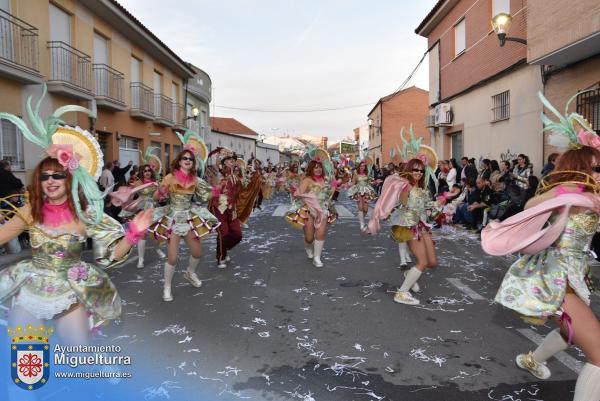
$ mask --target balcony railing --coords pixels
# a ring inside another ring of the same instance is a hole
[[[581,93],[577,97],[576,111],[587,119],[596,133],[600,135],[600,86],[597,89]]]
[[[184,106],[182,104],[174,103],[172,104],[173,114],[173,120],[177,129],[185,130],[186,127],[185,122],[186,115]]]
[[[96,97],[104,98],[112,100],[118,103],[123,103],[123,90],[124,74],[116,70],[105,64],[93,64],[93,69],[95,78],[96,92]]]
[[[27,68],[36,72],[39,72],[38,61],[38,29],[22,20],[0,9],[0,58]]]
[[[154,113],[156,122],[160,123],[164,125],[173,125],[174,121],[173,103],[171,99],[166,96],[159,94],[154,94]]]
[[[90,93],[92,93],[92,65],[90,56],[72,47],[66,43],[59,41],[51,41],[47,43],[50,50],[51,71],[50,82],[62,83],[80,90]]]
[[[131,89],[131,115],[149,120],[154,119],[154,94],[151,88],[139,82],[132,82],[130,87]]]

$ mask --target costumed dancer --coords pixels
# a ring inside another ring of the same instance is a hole
[[[151,152],[158,148],[148,147],[143,157],[143,166],[139,169],[137,177],[132,175],[129,186],[122,186],[116,191],[109,194],[113,205],[117,207],[121,207],[120,218],[125,221],[130,221],[138,211],[156,207],[157,206],[154,197],[162,169],[162,164],[159,158]],[[138,268],[143,268],[146,244],[146,238],[139,240],[137,247],[138,249]],[[161,243],[157,241],[156,251],[160,259],[164,259],[166,255],[160,248]],[[137,198],[133,198],[137,195]]]
[[[257,174],[248,174],[245,163],[242,159],[238,159],[234,168],[234,175],[237,170],[240,179],[242,188],[238,194],[236,204],[236,210],[237,218],[240,222],[242,228],[248,228],[247,224],[252,212],[260,191],[262,178]]]
[[[4,243],[28,229],[32,247],[32,258],[8,267],[0,272],[0,302],[13,301],[9,315],[10,325],[19,325],[24,330],[26,326],[40,327],[44,320],[52,319],[63,341],[69,344],[88,344],[91,339],[90,329],[119,316],[121,312],[121,300],[105,269],[116,266],[126,260],[131,248],[144,234],[151,221],[152,210],[142,211],[132,221],[126,233],[119,223],[103,212],[104,200],[96,182],[102,171],[103,157],[99,144],[90,132],[67,126],[59,117],[68,112],[84,112],[91,115],[91,111],[79,106],[62,106],[44,121],[39,115],[41,98],[32,110],[30,97],[27,102],[27,114],[33,130],[29,129],[23,120],[11,114],[0,112],[0,118],[14,123],[27,139],[46,150],[48,155],[33,170],[29,203],[15,211],[15,216],[1,227],[0,243]],[[95,264],[85,263],[81,258],[87,237],[93,238]],[[47,91],[44,84],[42,99]]]
[[[334,177],[328,152],[323,149],[309,147],[305,152],[304,158],[310,160],[306,169],[305,175],[294,195],[296,201],[288,211],[286,215],[286,220],[295,227],[302,227],[304,231],[304,240],[305,248],[308,258],[312,260],[315,267],[323,267],[321,256],[325,241],[328,225],[334,223],[337,218],[337,214],[331,198],[337,183]]]
[[[600,401],[600,323],[590,306],[591,283],[588,262],[591,241],[598,228],[600,208],[600,138],[586,120],[576,113],[568,114],[569,103],[576,97],[571,98],[567,104],[564,117],[540,93],[539,97],[546,108],[558,117],[559,122],[554,122],[542,113],[542,119],[546,130],[552,131],[548,141],[555,146],[569,149],[560,156],[553,172],[545,177],[538,188],[537,195],[526,204],[524,211],[501,222],[491,221],[482,232],[482,248],[491,255],[503,255],[518,252],[523,255],[507,271],[495,299],[500,304],[515,311],[528,323],[543,324],[549,318],[559,325],[559,329],[550,332],[536,350],[516,357],[516,364],[541,379],[547,379],[551,373],[545,362],[554,354],[565,349],[571,344],[576,344],[585,354],[587,360],[576,381],[574,401]]]
[[[237,199],[242,187],[242,183],[238,175],[234,174],[234,169],[237,164],[237,156],[233,151],[223,148],[216,148],[209,156],[217,152],[220,166],[220,173],[216,179],[211,183],[213,186],[213,196],[210,202],[209,209],[215,216],[219,220],[220,224],[217,230],[218,234],[216,252],[217,268],[226,268],[230,258],[228,252],[241,241],[242,237],[241,224],[237,216]]]
[[[394,297],[395,302],[413,305],[421,303],[409,291],[420,292],[418,281],[425,269],[437,266],[437,258],[434,244],[431,234],[431,228],[440,209],[440,205],[432,200],[427,185],[437,163],[437,157],[433,149],[425,145],[421,145],[422,138],[416,138],[411,126],[410,133],[410,141],[405,140],[402,129],[401,136],[404,146],[400,151],[403,159],[409,159],[401,176],[393,175],[388,176],[384,182],[381,195],[378,200],[373,211],[368,227],[371,234],[376,234],[380,229],[379,220],[388,218],[391,214],[390,221],[392,228],[392,238],[398,242],[407,242],[410,249],[417,259],[416,265],[406,272],[404,281],[397,291]]]
[[[198,202],[207,203],[211,195],[211,188],[209,184],[197,175],[198,169],[203,176],[208,153],[204,143],[197,133],[187,130],[183,136],[177,134],[184,146],[183,150],[177,155],[172,164],[172,172],[163,178],[156,194],[157,199],[169,198],[169,205],[154,209],[154,223],[150,229],[156,239],[168,241],[167,250],[167,260],[164,267],[163,301],[169,302],[173,300],[172,290],[171,286],[178,258],[180,241],[184,238],[190,250],[190,254],[188,266],[183,276],[195,287],[200,287],[202,283],[196,273],[200,260],[201,252],[201,238],[215,231],[220,224],[216,217]],[[196,202],[191,202],[194,195]]]
[[[292,163],[289,168],[286,179],[285,184],[285,189],[289,194],[291,203],[294,204],[294,199],[293,195],[296,191],[299,185],[302,178],[298,173],[298,166],[296,163]]]
[[[366,230],[365,218],[368,212],[368,203],[377,199],[377,195],[371,184],[373,180],[370,169],[372,161],[369,157],[359,163],[353,175],[352,180],[353,185],[348,190],[347,194],[349,198],[355,200],[357,204],[361,232]]]

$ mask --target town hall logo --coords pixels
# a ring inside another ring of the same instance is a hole
[[[8,333],[11,340],[11,375],[13,383],[26,390],[35,390],[46,384],[50,376],[50,368],[49,345],[48,338],[52,335],[53,331],[52,327],[47,328],[43,325],[37,326],[28,325],[25,327],[21,326],[17,326],[13,329],[8,327]]]

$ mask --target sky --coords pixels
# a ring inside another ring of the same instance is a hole
[[[210,116],[234,118],[256,131],[267,136],[283,134],[325,136],[335,140],[353,135],[353,129],[366,123],[368,113],[380,98],[397,90],[427,50],[427,40],[415,34],[414,30],[435,4],[435,0],[171,0],[117,0],[183,59],[201,68],[210,75],[214,87]],[[410,84],[428,89],[428,66],[426,58]],[[293,110],[332,108],[368,104],[350,109],[323,112],[287,112]],[[218,106],[287,111],[274,113],[230,110]]]

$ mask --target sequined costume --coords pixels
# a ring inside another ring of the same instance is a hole
[[[440,212],[441,208],[434,200],[432,202],[429,190],[414,186],[410,190],[406,205],[400,202],[390,216],[390,223],[392,227],[392,237],[399,242],[405,242],[410,239],[414,238],[419,239],[423,233],[430,233],[432,224],[437,216]]]
[[[194,177],[194,181],[186,185],[182,184],[173,174],[166,175],[159,186],[167,188],[169,197],[169,204],[163,207],[155,208],[153,219],[155,222],[149,229],[158,240],[166,240],[170,238],[171,232],[184,238],[191,229],[197,239],[198,239],[216,230],[220,223],[214,215],[209,212],[207,208],[199,205],[191,200],[195,196],[197,201],[205,203],[208,201],[211,195],[211,187],[204,180]]]
[[[525,255],[519,258],[509,269],[505,276],[495,299],[499,303],[525,316],[545,318],[558,312],[564,300],[565,294],[572,289],[586,304],[590,304],[590,289],[586,278],[589,273],[589,268],[587,263],[590,244],[598,226],[599,217],[596,213],[589,211],[570,215],[564,230],[553,246],[533,255]]]
[[[50,319],[69,308],[76,303],[83,305],[93,318],[94,325],[118,317],[121,312],[121,300],[116,289],[104,269],[116,266],[127,259],[129,252],[118,260],[114,260],[114,251],[117,244],[126,234],[118,222],[105,214],[99,223],[81,223],[85,228],[84,232],[63,231],[49,228],[32,222],[28,205],[21,210],[21,217],[14,217],[12,224],[4,227],[0,234],[0,243],[4,243],[24,230],[29,230],[33,258],[18,263],[3,270],[0,274],[0,302],[4,302],[12,298],[13,304],[20,306],[39,319]],[[88,236],[94,240],[94,258],[98,266],[84,262],[80,259]]]
[[[293,195],[299,186],[302,178],[301,176],[295,173],[289,173],[286,179],[285,183],[285,187],[286,191],[292,195]]]
[[[328,180],[324,180],[321,184],[315,181],[312,182],[309,188],[308,194],[313,196],[321,211],[326,215],[328,224],[334,223],[337,219],[337,212],[331,198],[334,190]],[[305,200],[296,198],[290,209],[287,212],[285,218],[291,224],[296,227],[303,227],[310,213],[314,218],[317,211],[312,209]]]
[[[238,196],[243,185],[237,176],[228,173],[226,176],[222,176],[216,188],[219,188],[219,195],[211,199],[209,207],[211,211],[220,223],[217,230],[218,235],[217,239],[216,258],[218,262],[225,260],[229,251],[241,241],[242,237],[241,225],[237,215],[237,207]]]
[[[359,200],[359,197],[366,197],[366,201],[373,201],[377,199],[377,195],[374,189],[371,185],[373,180],[370,176],[362,174],[357,174],[356,179],[357,182],[348,189],[347,196],[351,199],[355,200]]]

